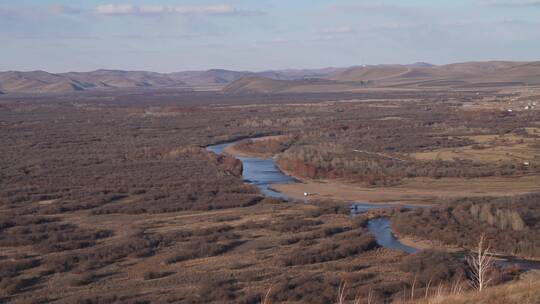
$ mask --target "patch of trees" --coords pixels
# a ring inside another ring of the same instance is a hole
[[[419,161],[392,154],[377,154],[370,152],[357,152],[343,148],[338,148],[331,150],[318,146],[307,146],[303,147],[292,148],[279,155],[277,163],[280,168],[297,176],[314,179],[333,179],[344,178],[361,182],[374,186],[390,186],[398,184],[401,179],[418,177],[441,178],[445,177],[468,178],[521,175],[537,170],[537,168],[525,167],[514,162],[488,163],[479,163],[468,160],[444,161],[440,160],[428,161]]]
[[[322,273],[317,273],[312,275],[290,276],[285,276],[278,281],[277,285],[273,288],[271,296],[272,302],[281,302],[290,301],[307,303],[322,304],[331,303],[335,300],[338,288],[341,282],[339,278],[326,276]]]
[[[74,250],[94,246],[97,240],[112,236],[113,232],[109,230],[103,230],[83,229],[71,224],[62,223],[57,219],[52,218],[24,216],[20,217],[4,216],[0,218],[0,246],[7,247],[15,247],[31,245],[40,252],[47,253]]]
[[[343,289],[343,297],[345,301],[354,301],[358,299],[371,299],[371,303],[383,303],[391,301],[394,295],[399,294],[403,289],[407,287],[407,283],[401,280],[388,281],[382,282],[374,282],[374,274],[367,272],[363,272],[349,273],[345,275],[336,274],[321,271],[297,275],[285,274],[276,280],[276,284],[274,285],[270,294],[270,298],[271,302],[279,302],[318,303],[334,303],[340,294],[340,288]]]
[[[271,229],[278,231],[282,233],[294,233],[301,232],[312,231],[319,228],[319,226],[324,223],[319,220],[300,218],[293,216],[288,216],[271,226]]]
[[[378,245],[373,236],[365,230],[356,229],[355,231],[344,232],[340,229],[336,230],[331,229],[324,231],[324,236],[320,242],[305,242],[303,247],[295,249],[283,258],[282,262],[284,266],[290,266],[312,264],[343,259],[344,258],[354,256],[367,251],[375,249]]]
[[[293,245],[290,251],[283,255],[281,259],[281,264],[286,267],[291,266],[312,264],[338,260],[354,256],[379,247],[374,238],[365,227],[352,222],[348,226],[336,225],[325,225],[324,221],[318,218],[322,216],[317,212],[304,218],[300,218],[296,216],[284,216],[278,221],[273,223],[269,228],[273,230],[278,231],[286,237],[279,242],[283,246],[289,246]]]
[[[399,268],[403,271],[414,275],[416,278],[417,287],[425,287],[429,285],[435,286],[441,283],[453,282],[458,281],[463,281],[467,278],[466,267],[458,258],[447,252],[434,250],[427,250],[406,256],[400,263]]]
[[[397,184],[401,179],[419,177],[441,178],[446,177],[471,178],[495,176],[517,176],[540,173],[540,167],[533,162],[528,166],[523,166],[522,162],[511,161],[493,162],[456,159],[450,161],[436,160],[418,160],[408,155],[412,153],[432,151],[442,149],[466,147],[481,148],[470,136],[481,135],[501,135],[516,134],[530,139],[535,135],[523,132],[523,127],[534,125],[534,119],[520,112],[514,117],[499,118],[497,111],[459,111],[447,106],[437,106],[428,111],[423,111],[420,104],[410,104],[392,108],[351,106],[339,105],[345,109],[335,114],[334,120],[317,119],[317,125],[312,127],[308,126],[295,134],[296,140],[278,157],[277,162],[280,168],[297,176],[318,179],[328,179],[343,178],[361,182],[375,186],[382,185],[389,186]],[[540,114],[531,114],[540,120]]]
[[[25,270],[32,269],[40,266],[41,262],[39,259],[23,257],[19,259],[14,261],[0,261],[0,290],[5,290],[9,294],[17,292],[20,288],[22,280],[16,280]]]
[[[178,242],[173,254],[164,261],[167,264],[172,264],[188,260],[219,255],[223,254],[232,249],[244,243],[239,235],[233,232],[233,227],[226,225],[221,225],[219,226],[203,229],[196,231],[183,231],[173,234]]]
[[[392,220],[392,226],[399,234],[410,235],[426,239],[436,240],[448,244],[462,246],[466,248],[474,248],[479,236],[485,233],[493,250],[508,254],[529,257],[540,257],[540,194],[537,193],[513,197],[493,198],[488,197],[482,198],[467,198],[454,200],[433,208],[422,208],[397,214]]]
[[[293,137],[285,136],[275,136],[271,137],[258,139],[249,139],[243,140],[239,142],[234,145],[235,149],[244,152],[253,154],[266,155],[274,155],[282,152],[289,148],[292,143],[293,143],[294,139]]]

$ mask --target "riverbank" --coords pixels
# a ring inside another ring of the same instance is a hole
[[[426,196],[420,200],[418,194],[423,192],[410,192],[412,189],[400,189],[400,186],[389,188],[364,188],[341,181],[336,182],[324,181],[309,181],[299,182],[294,180],[275,165],[272,158],[243,157],[235,153],[230,153],[241,158],[244,165],[243,175],[246,181],[256,186],[267,196],[287,198],[306,199],[304,192],[310,192],[308,199],[321,199],[335,201],[342,201],[349,204],[356,202],[360,205],[373,205],[365,202],[380,203],[382,208],[401,203],[410,206],[416,203],[418,207],[436,199],[432,196]],[[372,217],[368,224],[368,229],[376,238],[377,243],[384,247],[410,253],[418,252],[418,250],[433,249],[443,250],[449,252],[463,252],[467,250],[457,246],[449,246],[432,240],[420,239],[407,236],[394,235],[390,223],[390,219],[383,217]],[[535,260],[522,260],[516,257],[497,256],[499,265],[518,265],[525,269],[536,269],[540,267]],[[236,151],[233,143],[206,147],[210,151],[217,153],[225,152],[229,147],[229,152]],[[438,179],[439,186],[444,185],[443,189],[457,191],[456,184],[449,183],[447,179]],[[483,196],[485,191],[491,187],[497,187],[497,181],[491,179],[492,185],[488,185],[477,194]],[[430,181],[419,181],[417,178],[416,183],[421,183],[433,196],[434,191],[428,188]],[[509,181],[501,178],[498,183]],[[463,192],[459,192],[461,197]]]
[[[312,180],[301,177],[280,167],[276,162],[275,167],[286,175],[291,177],[300,182],[280,184],[272,184],[271,189],[289,198],[306,200],[327,200],[347,202],[427,204],[433,204],[448,199],[462,197],[507,196],[513,196],[536,192],[540,191],[540,176],[504,177],[489,177],[469,179],[461,178],[419,178],[403,179],[400,185],[389,187],[368,187],[362,184],[357,184],[344,180]],[[244,150],[236,143],[225,147],[223,152],[240,157],[248,157],[269,159],[275,156],[272,152],[262,153]],[[269,136],[250,139],[254,142],[259,142],[278,140],[282,139],[285,135]],[[304,193],[310,193],[307,198]]]
[[[264,158],[264,159],[271,158],[273,155],[270,153],[259,153],[243,151],[243,150],[237,148],[236,145],[232,144],[224,148],[223,151],[225,153],[239,157],[245,157]]]
[[[428,250],[432,249],[441,250],[454,253],[455,252],[461,252],[467,249],[457,246],[446,245],[436,241],[409,236],[397,234],[394,230],[392,230],[393,236],[401,243],[407,246],[419,249],[420,250]]]
[[[273,157],[276,154],[272,152],[260,152],[248,151],[243,149],[238,145],[243,141],[240,141],[229,145],[222,151],[224,152],[233,155],[241,157],[246,157],[263,158],[268,159]],[[272,136],[268,136],[246,139],[256,143],[268,142],[274,141],[278,141],[282,140],[288,136],[282,135],[276,135]]]

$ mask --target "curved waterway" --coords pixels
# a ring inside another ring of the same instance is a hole
[[[268,158],[246,157],[235,155],[243,164],[243,178],[245,182],[257,186],[265,196],[287,199],[289,198],[271,189],[271,185],[298,182],[293,178],[286,175],[278,169],[274,162],[273,158]],[[368,229],[375,237],[378,244],[383,247],[398,250],[409,253],[416,253],[419,249],[405,245],[395,238],[391,231],[390,223],[390,219],[384,217],[372,219],[368,222]],[[407,205],[385,204],[353,203],[351,207],[351,214],[356,215],[373,209],[390,208],[398,206],[409,208],[427,207],[428,206]],[[516,265],[525,269],[540,269],[540,262],[524,260],[510,257],[507,257],[497,261],[498,265]],[[217,145],[208,146],[207,150],[220,155],[226,147],[237,142],[231,142]]]
[[[243,178],[245,182],[257,186],[265,196],[287,199],[289,198],[271,189],[271,185],[298,182],[293,178],[286,175],[278,169],[272,158],[268,158],[246,157],[235,155],[243,164]],[[418,249],[407,246],[399,242],[393,235],[390,228],[390,218],[377,218],[369,221],[368,226],[369,231],[374,235],[378,244],[383,247],[395,249],[410,253],[418,252]],[[351,207],[351,214],[356,215],[372,209],[392,208],[397,205],[388,204],[354,203]],[[209,146],[208,145],[207,150],[220,155],[226,147],[235,143],[235,142]],[[404,206],[408,208],[413,206]]]
[[[271,189],[270,186],[274,184],[282,184],[296,182],[296,180],[282,173],[276,166],[272,158],[266,158],[244,157],[236,155],[234,156],[243,162],[243,178],[245,182],[257,186],[265,196],[288,199],[284,195]],[[207,147],[207,150],[217,154],[222,153],[225,148],[233,143],[227,143]]]

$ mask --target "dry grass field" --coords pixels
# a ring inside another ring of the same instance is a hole
[[[350,95],[232,95],[204,92],[175,93],[168,91],[104,97],[90,94],[54,97],[1,97],[0,102],[0,245],[0,303],[259,303],[269,288],[271,303],[335,303],[340,284],[347,280],[351,292],[346,299],[352,302],[357,294],[363,297],[372,292],[374,304],[406,299],[417,275],[420,290],[431,280],[446,284],[466,275],[466,266],[452,253],[427,250],[412,255],[379,246],[367,227],[367,216],[351,217],[347,203],[329,201],[377,201],[432,202],[457,196],[514,195],[538,190],[539,167],[533,162],[524,169],[513,156],[499,162],[413,159],[414,153],[464,149],[479,143],[496,147],[530,145],[536,150],[538,111],[509,114],[496,110],[464,110],[456,98],[477,99],[475,92],[460,93],[444,91],[419,92],[394,90]],[[314,193],[312,204],[278,201],[263,197],[257,188],[242,181],[242,163],[230,156],[213,154],[204,149],[207,145],[274,135],[269,142],[244,142],[243,149],[266,156],[277,154],[277,164],[306,183],[275,186],[293,199],[306,191]],[[512,279],[521,271],[507,270],[497,272],[495,285]],[[523,216],[527,233],[535,231],[528,218]]]
[[[456,295],[448,294],[435,295],[429,299],[410,301],[404,303],[411,304],[535,304],[540,303],[540,293],[537,291],[540,290],[540,284],[537,279],[532,279],[530,280],[524,280],[518,283],[507,284],[490,288],[481,293],[473,292],[469,292],[461,293]]]
[[[475,142],[475,144],[458,148],[444,149],[414,153],[412,157],[421,160],[435,160],[452,161],[455,159],[462,159],[471,160],[479,162],[500,162],[504,161],[525,162],[540,161],[540,147],[538,138],[531,138],[520,136],[516,134],[505,134],[503,135],[480,135],[467,137]],[[527,129],[527,134],[536,135],[537,128],[532,127]]]
[[[271,204],[264,203],[248,208],[238,208],[219,211],[184,212],[150,215],[106,215],[92,216],[89,211],[82,211],[54,217],[66,225],[75,225],[82,229],[104,229],[112,231],[113,236],[99,241],[95,244],[93,251],[118,250],[124,246],[141,246],[146,240],[176,237],[175,244],[163,244],[154,248],[152,253],[134,247],[131,253],[107,265],[96,266],[89,260],[70,271],[50,274],[50,264],[43,262],[25,271],[17,280],[35,280],[19,287],[14,292],[13,302],[44,299],[61,303],[71,303],[84,300],[93,301],[110,301],[114,299],[149,301],[210,302],[227,299],[232,302],[254,301],[271,286],[278,286],[296,277],[319,278],[329,286],[314,285],[307,279],[300,288],[330,288],[344,278],[351,276],[350,271],[356,269],[353,276],[357,286],[367,286],[376,282],[385,281],[391,282],[398,277],[397,284],[403,284],[403,278],[408,275],[399,272],[395,265],[402,253],[380,250],[372,250],[334,260],[328,256],[328,262],[309,262],[295,266],[288,266],[288,259],[294,259],[300,251],[306,253],[317,249],[319,243],[331,241],[335,246],[339,246],[340,235],[349,235],[347,242],[353,240],[350,230],[353,224],[347,215],[330,214],[313,217],[319,211],[314,206]],[[26,260],[43,259],[54,259],[55,255],[43,255],[30,246],[12,251],[2,246],[3,264],[11,260],[20,262],[22,249]],[[193,248],[192,240],[208,240],[208,244],[200,243],[201,248]],[[316,296],[288,290],[298,293],[298,300]],[[85,249],[72,251],[71,255],[84,254]],[[323,303],[327,296],[322,296],[318,302]],[[325,258],[321,251],[317,258]],[[276,298],[281,291],[276,287]],[[219,244],[227,246],[220,249]]]
[[[385,187],[367,187],[360,184],[353,184],[347,181],[339,181],[319,180],[315,181],[305,180],[300,183],[292,184],[282,184],[274,185],[271,187],[287,196],[299,199],[305,199],[304,192],[310,193],[308,199],[317,200],[334,200],[348,202],[352,201],[375,202],[433,203],[437,203],[441,199],[465,196],[469,197],[480,196],[510,196],[540,191],[540,176],[526,176],[512,178],[498,177],[491,177],[471,179],[449,178],[434,179],[420,178],[405,180],[397,186]]]

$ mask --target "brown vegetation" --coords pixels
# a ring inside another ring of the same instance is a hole
[[[380,302],[402,299],[413,287],[424,288],[429,277],[449,285],[463,267],[452,256],[430,252],[408,257],[405,253],[379,247],[367,230],[365,217],[351,218],[343,206],[324,203],[317,205],[283,203],[276,199],[264,198],[256,187],[245,184],[241,179],[242,164],[232,157],[212,154],[205,150],[205,145],[274,134],[286,134],[292,140],[268,145],[248,144],[254,151],[280,151],[284,161],[289,155],[293,165],[302,160],[313,178],[341,177],[371,185],[392,185],[407,177],[402,170],[413,176],[507,176],[536,175],[538,168],[535,163],[526,168],[505,163],[472,163],[465,161],[424,163],[407,155],[418,151],[471,145],[470,136],[482,134],[516,134],[528,140],[536,139],[535,134],[519,131],[538,122],[535,113],[504,116],[495,111],[462,112],[450,99],[458,95],[453,92],[389,92],[334,96],[336,100],[375,97],[380,101],[301,103],[307,101],[328,101],[328,95],[313,96],[283,95],[263,98],[253,105],[244,105],[254,97],[238,97],[237,105],[210,104],[232,102],[232,97],[209,93],[163,94],[158,101],[155,92],[136,95],[63,97],[49,100],[44,97],[1,99],[0,116],[0,296],[2,302],[106,303],[111,302],[258,303],[272,285],[271,302],[327,303],[335,300],[341,283],[346,279],[351,290]],[[538,229],[534,204],[506,207],[493,202],[488,211],[463,209],[465,228],[479,218],[489,233],[499,233],[506,243],[514,242],[523,254],[535,249],[522,240],[536,241],[532,232]],[[397,217],[411,217],[412,223],[420,215],[404,213]],[[460,231],[448,220],[452,237]],[[425,227],[439,227],[435,221],[426,220]],[[403,102],[397,99],[414,97],[418,100]],[[280,105],[263,103],[272,98]],[[345,299],[352,301],[356,295],[350,293]],[[474,100],[476,94],[462,93]]]
[[[540,221],[540,194],[531,194],[517,197],[489,198],[469,198],[453,200],[443,205],[428,209],[419,209],[398,214],[392,221],[393,227],[399,234],[408,235],[428,239],[435,239],[446,244],[462,246],[469,249],[475,248],[479,235],[485,234],[493,250],[508,254],[529,257],[540,257],[539,225]]]

